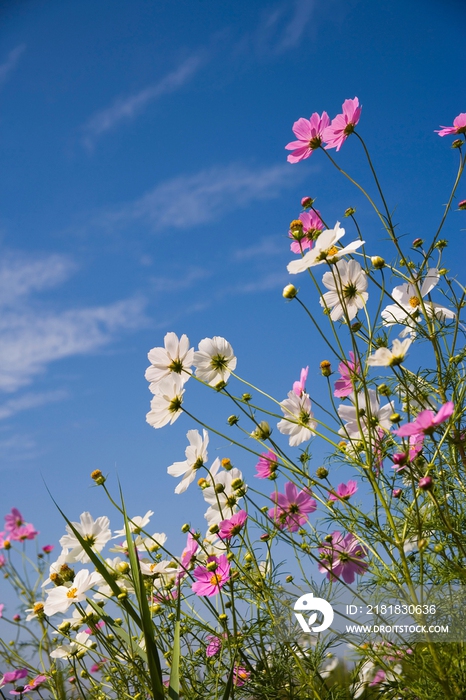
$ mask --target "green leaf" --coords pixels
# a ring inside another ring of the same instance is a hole
[[[179,700],[179,688],[180,690],[179,675],[180,649],[180,586],[178,585],[177,607],[175,628],[174,635],[174,641],[172,653],[172,660],[170,676],[169,691],[169,697],[173,700]]]

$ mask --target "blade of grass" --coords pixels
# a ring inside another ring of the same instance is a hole
[[[168,692],[169,696],[172,700],[179,700],[179,688],[180,690],[179,675],[180,649],[180,585],[178,584],[177,606],[172,657],[170,676],[169,688]]]

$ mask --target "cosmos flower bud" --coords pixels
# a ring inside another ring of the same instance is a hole
[[[220,494],[218,493],[222,493],[225,489],[224,485],[220,483],[217,483],[214,488],[215,493]]]
[[[239,417],[234,415],[231,415],[227,420],[228,424],[231,426],[236,425],[239,421]]]
[[[422,490],[431,490],[433,486],[433,479],[429,476],[425,476],[420,479],[418,483],[418,487]]]
[[[230,471],[233,467],[233,466],[229,458],[225,458],[221,460],[221,464],[222,466],[226,471]]]
[[[243,486],[243,480],[240,478],[236,478],[238,479],[234,479],[231,483],[231,486],[235,491]]]
[[[393,490],[392,494],[394,498],[400,498],[402,493],[402,489],[401,488],[397,488]]]
[[[323,465],[316,470],[316,476],[320,479],[324,479],[328,476],[329,472]]]
[[[287,583],[291,583],[293,581],[293,577],[292,575],[288,575],[285,580],[286,580]]]
[[[350,207],[346,209],[344,215],[345,217],[349,217],[355,214],[356,213],[356,209],[352,207]]]
[[[461,210],[466,210],[466,199],[461,201],[458,204],[458,209]]]
[[[262,421],[257,427],[255,431],[253,431],[252,436],[260,440],[265,440],[269,438],[272,432],[270,426],[267,421]]]
[[[391,392],[390,388],[385,384],[381,384],[378,388],[378,393],[383,396],[390,396]]]
[[[419,238],[415,238],[412,244],[413,249],[414,248],[418,248],[422,246],[424,242],[423,239]]]
[[[385,261],[382,257],[378,256],[373,256],[372,258],[371,256],[371,261],[374,268],[378,270],[383,268],[385,265]]]
[[[460,139],[456,139],[452,142],[451,147],[454,148],[461,148],[463,144],[463,141]]]
[[[436,242],[434,247],[437,249],[443,249],[447,247],[448,243],[448,241],[444,239],[441,239]]]
[[[394,413],[390,415],[390,421],[393,423],[399,423],[402,419],[399,413]]]
[[[267,541],[270,537],[271,536],[267,533],[263,533],[260,537],[260,540],[263,541]]]
[[[295,286],[291,284],[285,286],[282,293],[284,298],[287,299],[292,299],[296,296],[298,292]]]
[[[331,363],[327,360],[325,360],[320,363],[320,367],[322,375],[325,377],[329,377],[332,373],[331,367]]]
[[[206,568],[209,571],[214,571],[218,568],[218,564],[217,561],[211,561],[207,563]]]
[[[247,402],[251,401],[252,397],[250,393],[244,393],[242,396],[242,400],[246,402]]]
[[[219,531],[219,527],[218,524],[213,524],[213,525],[209,527],[209,531],[211,534],[215,534]]]
[[[358,321],[359,322],[354,322],[350,327],[352,331],[356,333],[357,332],[362,328],[362,323]]]
[[[101,471],[97,469],[98,470],[94,470],[91,474],[91,477],[95,482],[98,485],[102,485],[104,484],[106,480]]]
[[[314,203],[315,200],[310,197],[306,196],[308,197],[303,197],[301,200],[301,205],[304,209],[308,209],[311,208]]]
[[[189,532],[190,528],[190,525],[187,523],[186,523],[182,525],[181,530],[184,534],[185,533]]]

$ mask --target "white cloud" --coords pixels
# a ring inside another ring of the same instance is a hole
[[[153,84],[138,92],[125,98],[119,98],[109,107],[99,111],[92,115],[82,128],[84,134],[83,141],[87,148],[92,149],[95,140],[104,133],[114,128],[122,122],[133,119],[151,102],[167,94],[174,92],[182,87],[199,69],[203,62],[199,54],[188,58],[173,71],[169,73],[158,82]]]
[[[4,261],[0,268],[0,392],[13,392],[32,383],[35,377],[45,371],[51,362],[75,355],[94,352],[112,341],[119,332],[139,327],[145,323],[143,310],[144,300],[140,298],[132,298],[100,306],[70,309],[56,308],[56,303],[51,307],[44,299],[39,304],[36,293],[62,284],[77,267],[66,256],[52,255],[34,259],[22,257],[18,254],[4,253]],[[41,403],[58,398],[50,393],[34,396],[28,394],[0,406],[0,419],[19,411],[32,406],[35,400]]]
[[[185,228],[209,222],[224,215],[227,211],[246,206],[256,200],[268,200],[277,197],[283,189],[294,186],[303,173],[286,164],[260,168],[253,168],[234,164],[227,166],[216,166],[199,172],[193,175],[183,175],[158,185],[138,199],[117,209],[108,210],[94,219],[94,224],[111,228],[140,220],[156,231]]]
[[[200,280],[212,276],[212,271],[196,267],[183,267],[185,268],[179,269],[170,276],[160,276],[154,277],[151,281],[151,290],[157,292],[165,292],[171,295],[176,292],[191,288]]]
[[[38,407],[45,404],[63,400],[68,396],[67,392],[63,390],[55,390],[57,391],[52,391],[37,393],[27,393],[20,397],[7,400],[0,404],[0,420],[3,420],[12,416],[19,412]]]
[[[234,294],[248,294],[258,292],[262,292],[282,289],[289,281],[289,275],[285,272],[280,271],[275,273],[269,273],[261,277],[258,277],[252,281],[239,284],[229,290],[229,293]]]
[[[25,44],[20,44],[12,50],[9,53],[5,62],[0,65],[0,85],[4,83],[8,78],[10,74],[13,70],[17,64],[22,54],[25,50],[26,46]]]
[[[314,15],[317,3],[316,0],[295,0],[293,11],[291,16],[282,29],[274,50],[279,53],[292,49],[299,45],[305,33],[308,29],[308,25]]]
[[[286,242],[286,238],[282,235],[281,237],[277,236],[262,238],[260,242],[257,245],[235,250],[233,254],[233,258],[238,261],[248,260],[257,258],[260,259],[277,255],[287,253],[288,249]]]

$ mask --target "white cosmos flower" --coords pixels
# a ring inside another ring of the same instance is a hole
[[[378,348],[374,354],[367,359],[367,364],[373,366],[395,366],[402,363],[412,342],[412,338],[408,338],[403,341],[396,339],[393,342],[392,349],[390,350],[386,347]]]
[[[288,398],[281,402],[280,405],[285,417],[278,423],[277,428],[281,433],[289,436],[289,446],[297,446],[310,439],[317,424],[313,419],[313,414],[311,410],[311,403],[309,395],[304,391],[300,397],[292,390],[288,394]]]
[[[67,564],[67,557],[69,553],[69,549],[64,548],[56,561],[50,564],[49,573],[49,577],[42,583],[41,587],[44,587],[52,582],[51,576],[53,575],[60,574],[61,568],[62,566]]]
[[[199,344],[199,349],[194,354],[194,358],[193,363],[196,368],[196,375],[198,378],[212,386],[216,386],[218,383],[227,381],[231,372],[236,368],[237,360],[233,352],[232,345],[222,337],[216,336],[212,338],[205,338]]]
[[[381,314],[385,325],[392,325],[396,323],[401,323],[413,327],[413,320],[417,314],[422,311],[421,299],[428,295],[438,283],[440,276],[437,268],[430,268],[423,281],[416,286],[410,283],[405,283],[394,288],[392,292],[392,296],[396,303],[389,305],[383,310]],[[423,304],[426,311],[429,316],[435,316],[442,321],[456,317],[454,312],[442,306],[431,302],[427,301]]]
[[[151,402],[151,409],[146,416],[146,421],[156,429],[172,423],[181,415],[182,411],[181,407],[183,399],[184,390],[180,375],[173,374],[160,381],[157,385],[157,392],[154,396]]]
[[[94,640],[85,632],[81,632],[76,635],[76,640],[70,642],[70,644],[59,646],[50,653],[51,658],[57,658],[68,659],[75,655],[79,652],[95,646]]]
[[[135,516],[128,520],[128,524],[130,532],[138,534],[149,522],[151,517],[154,513],[154,512],[150,510],[143,516]],[[118,531],[115,531],[115,535],[114,538],[126,535],[126,531],[124,528]]]
[[[234,468],[229,471],[222,471],[214,476],[215,486],[209,486],[202,491],[204,499],[210,506],[204,516],[208,521],[209,525],[217,524],[223,520],[230,518],[233,514],[239,510],[237,503],[247,489],[247,485],[243,481],[243,476],[241,470]],[[242,482],[239,491],[236,483]],[[212,470],[210,472],[212,476]]]
[[[184,476],[175,488],[175,493],[179,494],[185,492],[194,479],[198,470],[204,465],[208,458],[207,448],[209,437],[207,431],[203,429],[203,437],[202,439],[198,430],[188,430],[187,437],[190,443],[185,450],[186,460],[182,462],[176,462],[167,468],[167,473],[175,477]]]
[[[288,264],[287,269],[290,274],[296,274],[302,272],[311,267],[326,262],[327,259],[332,260],[353,252],[363,245],[365,241],[355,241],[342,248],[337,248],[335,244],[344,236],[345,230],[341,227],[338,221],[333,229],[324,230],[318,237],[313,248],[306,253],[301,259],[293,260]]]
[[[359,310],[363,308],[368,298],[367,287],[367,277],[361,266],[357,261],[351,260],[348,262],[341,260],[323,275],[322,281],[324,285],[329,291],[322,296],[320,300],[321,306],[331,309],[330,317],[334,322],[342,317],[350,321],[355,317]]]
[[[104,516],[98,517],[95,521],[88,511],[81,514],[79,523],[73,521],[72,525],[86,542],[96,551],[100,552],[111,537],[110,522],[108,517]],[[66,528],[68,534],[63,536],[59,541],[62,546],[70,551],[65,557],[65,561],[69,563],[81,562],[85,563],[91,561],[69,525]]]
[[[138,551],[154,551],[159,548],[164,546],[167,539],[166,533],[155,533],[151,536],[143,537],[140,535],[136,536],[133,541],[135,546]],[[127,554],[128,550],[128,544],[126,538],[121,544],[112,546],[109,551],[115,552],[119,552]]]
[[[369,438],[371,431],[375,434],[380,429],[388,431],[392,426],[390,418],[394,411],[393,404],[390,402],[381,407],[377,396],[377,392],[373,389],[368,389],[367,392],[369,401],[367,403],[366,393],[363,391],[358,394],[357,401],[357,406],[354,394],[350,395],[351,404],[341,404],[338,408],[338,414],[343,421],[347,421],[344,427],[340,428],[338,432],[344,437],[360,440],[364,436]]]
[[[159,576],[166,582],[177,575],[181,570],[176,564],[176,563],[170,560],[165,560],[158,562],[142,559],[144,560],[140,560],[140,567],[143,575],[154,576]]]
[[[66,586],[59,586],[46,592],[48,596],[44,604],[44,613],[48,616],[54,615],[58,612],[64,612],[74,603],[78,603],[86,599],[86,593],[100,580],[100,575],[96,572],[89,573],[87,569],[82,569],[75,577],[70,587]]]
[[[192,372],[191,368],[193,361],[194,349],[189,347],[189,339],[184,333],[179,340],[177,336],[174,332],[170,332],[165,335],[164,342],[164,348],[158,347],[151,349],[147,356],[152,365],[145,371],[145,377],[150,383],[149,389],[154,393],[157,393],[157,386],[164,378],[174,374],[178,374],[183,385],[190,377]]]

